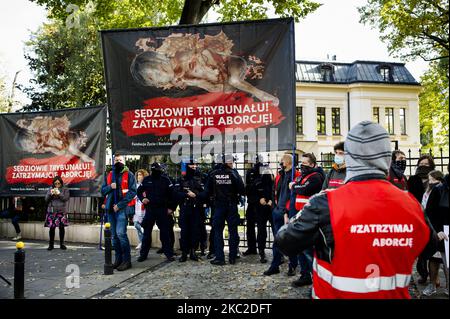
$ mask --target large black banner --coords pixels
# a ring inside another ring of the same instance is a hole
[[[69,189],[73,197],[100,196],[100,190],[105,163],[106,113],[106,107],[88,107],[84,108],[39,112],[0,114],[0,196],[44,196],[56,175],[61,176],[65,184]]]
[[[123,30],[107,30],[101,32],[110,115],[113,150],[125,154],[168,154],[174,144],[182,145],[211,144],[211,136],[221,138],[213,139],[214,143],[239,145],[245,143],[253,146],[258,143],[258,151],[291,149],[295,141],[295,83],[294,24],[291,18],[214,24]],[[242,133],[225,140],[224,136],[238,133]]]

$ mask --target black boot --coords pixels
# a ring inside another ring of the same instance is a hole
[[[50,237],[49,244],[49,248],[48,246],[47,250],[49,250],[49,251],[54,249],[54,242],[55,232],[55,228],[51,227],[53,228],[50,228],[49,233],[49,239]]]
[[[186,262],[187,260],[187,253],[183,252],[182,253],[182,254],[180,258],[179,257],[179,262]]]
[[[259,252],[260,258],[260,262],[263,263],[267,263],[267,261],[264,250],[263,250]]]
[[[190,257],[189,258],[194,261],[199,261],[199,259],[197,255],[196,254],[194,249],[191,249],[190,253]]]
[[[68,248],[64,245],[65,230],[63,225],[62,227],[59,228],[60,240],[60,249],[65,250]]]

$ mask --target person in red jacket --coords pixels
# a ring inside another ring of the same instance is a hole
[[[410,298],[408,289],[414,262],[420,253],[425,249],[432,254],[436,246],[437,238],[418,201],[408,193],[399,189],[386,180],[391,158],[390,140],[387,131],[378,124],[364,120],[351,129],[345,142],[345,159],[347,170],[345,185],[335,190],[322,192],[314,196],[291,221],[280,229],[275,238],[275,244],[284,254],[291,255],[298,254],[307,247],[314,246],[315,252],[313,264],[313,283],[312,296],[316,298],[331,299],[344,298],[348,299],[363,298],[373,299],[384,298]]]

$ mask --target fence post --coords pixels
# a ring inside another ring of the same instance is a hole
[[[409,174],[411,177],[412,173],[412,160],[411,153],[411,149],[408,149],[408,153],[409,169],[410,173]]]
[[[112,275],[113,273],[112,255],[112,251],[110,223],[106,223],[105,226],[104,234],[105,242],[105,258],[104,271],[104,275]]]
[[[24,279],[25,251],[23,250],[24,246],[24,242],[19,242],[15,245],[17,249],[14,255],[14,299],[24,299]]]

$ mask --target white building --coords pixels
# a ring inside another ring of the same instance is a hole
[[[406,152],[411,149],[413,155],[417,155],[420,145],[419,110],[418,97],[421,87],[402,63],[363,61],[356,61],[352,63],[297,61],[296,65],[297,149],[301,152],[314,152],[319,159],[321,153],[328,153],[333,151],[333,146],[340,141],[344,141],[349,129],[359,122],[365,120],[371,120],[384,126],[391,136],[393,150],[397,143],[398,148]]]

